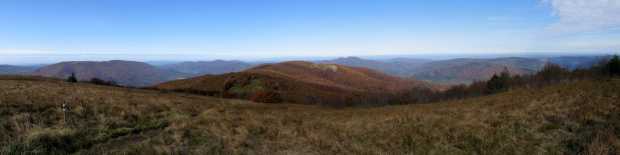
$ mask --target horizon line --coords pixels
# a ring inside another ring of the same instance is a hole
[[[381,55],[368,55],[332,56],[296,56],[292,55],[272,56],[266,56],[258,58],[232,58],[229,56],[202,54],[9,54],[15,56],[25,56],[21,58],[34,58],[27,62],[21,61],[11,62],[3,61],[2,65],[25,66],[33,66],[51,64],[65,62],[73,62],[90,61],[99,62],[119,60],[126,61],[132,61],[149,63],[162,62],[187,62],[210,61],[222,60],[225,61],[240,61],[248,63],[267,62],[303,61],[310,61],[329,60],[333,59],[355,57],[368,60],[384,60],[402,58],[437,60],[445,60],[463,58],[469,58],[488,59],[512,57],[532,58],[549,57],[561,57],[566,56],[570,57],[589,56],[610,56],[618,53],[532,53],[496,53],[492,54],[476,53],[467,53],[469,54],[460,53],[450,54],[441,53],[437,54],[413,54],[393,55],[389,54]],[[169,58],[118,58],[112,57],[104,58],[100,57],[76,58],[71,58],[51,59],[48,57],[41,57],[44,56],[50,56],[52,55],[63,57],[70,56],[154,56],[159,56],[163,55],[168,56],[172,55],[183,56],[210,56],[209,58],[181,57],[173,58],[167,57]],[[1,58],[8,55],[0,55]],[[36,58],[42,59],[37,62]]]

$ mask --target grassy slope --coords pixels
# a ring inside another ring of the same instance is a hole
[[[581,152],[617,154],[620,147],[618,136],[620,129],[620,110],[617,106],[620,102],[620,81],[583,82],[532,89],[522,89],[494,95],[450,102],[422,105],[391,106],[378,108],[329,110],[311,106],[284,104],[261,104],[238,100],[225,100],[221,103],[216,98],[155,91],[107,87],[84,84],[71,84],[54,79],[31,78],[27,80],[9,80],[16,77],[0,76],[0,125],[2,153],[18,153],[24,150],[39,153],[60,152],[101,153],[105,151],[148,154],[152,152],[161,153],[222,154],[263,153],[384,153],[391,154],[414,153],[480,153],[484,154],[527,153],[577,153]],[[61,100],[67,100],[69,104],[70,124],[64,125],[58,121],[62,116],[58,106]]]

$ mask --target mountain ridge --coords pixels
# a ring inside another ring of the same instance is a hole
[[[416,72],[409,75],[408,77],[424,80],[437,83],[454,84],[470,84],[473,80],[479,81],[483,81],[487,80],[494,74],[498,74],[504,70],[506,70],[513,75],[517,74],[522,75],[535,73],[535,70],[502,65],[489,62],[481,61],[468,62],[468,63],[450,66],[439,67],[432,70],[428,70]]]
[[[16,74],[21,72],[25,72],[34,70],[38,68],[40,68],[40,66],[23,66],[5,65],[0,65],[0,74]]]
[[[67,78],[72,72],[76,74],[78,80],[85,80],[87,81],[94,77],[102,79],[116,81],[119,85],[134,86],[147,86],[152,84],[174,79],[177,79],[187,77],[182,73],[161,69],[143,62],[119,60],[112,60],[110,61],[70,61],[57,63],[42,67],[32,71],[20,73],[22,75],[33,75],[58,78]]]
[[[399,58],[382,61],[367,60],[356,57],[347,57],[330,60],[318,61],[316,63],[329,64],[337,64],[370,68],[379,71],[392,75],[409,78],[414,78],[436,83],[453,84],[468,84],[475,80],[487,80],[492,74],[501,72],[504,68],[508,69],[510,73],[517,74],[527,74],[540,69],[545,65],[545,61],[528,58],[514,57],[506,57],[490,59],[470,58],[460,58],[445,60],[440,60],[436,61],[423,59]]]
[[[168,69],[172,69],[181,72],[190,74],[194,76],[209,74],[221,74],[240,71],[250,68],[252,65],[249,64],[242,61],[232,60],[233,61],[217,60],[212,61],[188,61],[177,63],[158,66],[159,68]]]

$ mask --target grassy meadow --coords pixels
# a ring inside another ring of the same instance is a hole
[[[271,104],[255,103],[243,100],[224,99],[163,91],[113,87],[79,83],[69,83],[63,80],[37,77],[11,76],[0,76],[0,154],[233,154],[453,154],[572,154],[577,153],[600,154],[620,154],[620,81],[585,81],[538,88],[519,89],[493,95],[432,104],[391,106],[372,108],[325,109],[318,106],[289,104]],[[67,122],[63,121],[62,100],[68,103]]]

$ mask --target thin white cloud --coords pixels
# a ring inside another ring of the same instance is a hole
[[[620,42],[616,40],[605,40],[603,41],[581,41],[571,42],[567,42],[562,45],[562,47],[575,48],[611,48],[620,47]]]
[[[578,35],[578,34],[590,31],[605,31],[610,28],[620,27],[620,0],[542,0],[542,4],[551,4],[552,10],[552,15],[560,17],[560,20],[547,26],[544,31],[540,34],[543,37],[554,37],[570,35]]]
[[[29,50],[0,50],[0,54],[58,54],[58,52],[50,51],[45,51]]]

